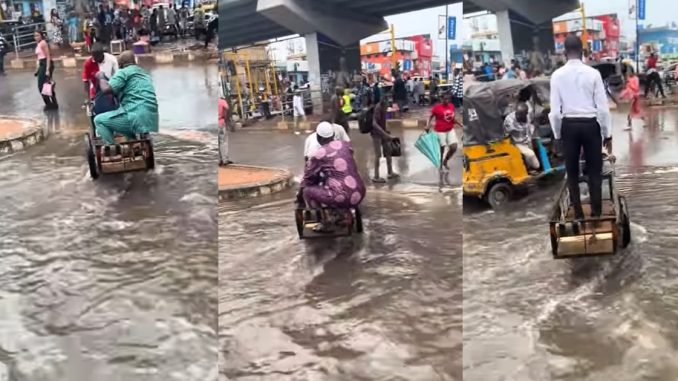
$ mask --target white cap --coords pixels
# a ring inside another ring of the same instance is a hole
[[[330,138],[334,136],[334,129],[331,123],[327,122],[320,122],[316,128],[316,132],[320,137],[325,138]]]

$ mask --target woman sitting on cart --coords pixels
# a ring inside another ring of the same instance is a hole
[[[311,208],[318,208],[323,207],[340,209],[353,208],[357,207],[363,199],[366,191],[365,186],[358,172],[357,166],[354,160],[351,146],[349,142],[334,139],[334,132],[330,123],[322,123],[318,126],[317,135],[318,142],[321,146],[309,159],[306,165],[304,176],[301,186],[301,194],[307,206]]]
[[[138,134],[158,131],[158,106],[154,87],[150,75],[136,64],[134,54],[129,51],[125,51],[118,57],[119,69],[108,82],[102,72],[96,75],[99,80],[101,92],[114,94],[120,103],[120,107],[116,110],[97,115],[94,120],[97,135],[101,137],[107,144],[115,144],[114,137],[116,133],[124,135],[127,139],[134,140]]]

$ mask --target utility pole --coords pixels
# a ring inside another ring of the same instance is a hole
[[[585,11],[585,7],[583,1],[581,1],[580,4],[580,9],[582,20],[582,32],[581,36],[582,44],[584,48],[584,51],[588,53],[590,56],[591,52],[590,50],[589,52],[588,41],[588,35],[587,28]]]
[[[639,73],[640,69],[639,60],[640,51],[639,32],[639,17],[638,0],[636,0],[635,22],[636,34],[635,50],[636,52],[636,70],[635,68],[636,73]]]
[[[449,64],[448,59],[450,54],[449,51],[449,45],[448,40],[449,32],[448,27],[449,29],[449,22],[448,5],[446,5],[446,12],[445,21],[446,25],[445,32],[446,32],[445,37],[445,81],[447,82],[449,75]]]
[[[391,46],[392,44],[391,52],[391,56],[392,72],[396,69],[397,65],[397,50],[395,36],[394,26],[395,25],[391,24],[390,28]]]

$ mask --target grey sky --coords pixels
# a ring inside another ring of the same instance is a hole
[[[629,19],[627,15],[629,4],[629,0],[583,0],[587,14],[594,15],[609,13],[617,13],[621,21],[623,34],[631,38],[635,38],[635,21]],[[645,24],[650,23],[656,26],[663,25],[672,22],[678,22],[678,1],[674,0],[646,0],[646,17]]]

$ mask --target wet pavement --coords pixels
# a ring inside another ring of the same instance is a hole
[[[403,176],[397,184],[374,187],[370,185],[362,207],[365,233],[351,237],[299,240],[294,223],[293,199],[296,189],[256,199],[221,204],[219,219],[219,300],[220,380],[461,380],[461,276],[461,199],[458,191],[460,159],[455,160],[456,173],[449,185],[440,186],[437,171],[410,146],[420,131],[404,130],[405,157],[396,160],[396,170]],[[278,131],[237,131],[231,135],[231,158],[238,163],[281,167],[292,170],[299,178],[303,170],[303,141],[305,137]],[[369,136],[351,131],[357,162],[366,181],[373,162]]]
[[[82,105],[84,96],[79,71],[62,70],[55,73],[61,109],[45,115],[33,73],[15,72],[0,78],[0,114],[45,119],[46,141],[17,154],[0,157],[0,242],[0,377],[18,381],[165,380],[216,380],[217,305],[216,178],[216,98],[218,94],[216,67],[198,66],[172,67],[151,68],[160,107],[160,134],[155,136],[156,171],[105,177],[95,182],[89,178],[84,155],[83,135],[89,127]]]
[[[635,121],[632,131],[624,131],[626,120],[623,111],[614,113],[614,152],[617,157],[617,183],[628,202],[632,227],[632,245],[616,257],[557,261],[552,259],[547,220],[561,182],[530,190],[530,194],[514,202],[508,211],[494,213],[478,203],[464,201],[464,361],[464,380],[479,381],[509,380],[534,381],[550,380],[569,381],[617,380],[622,381],[649,380],[666,381],[678,379],[678,255],[678,207],[676,203],[678,180],[678,109],[650,112],[645,128],[640,120]]]

